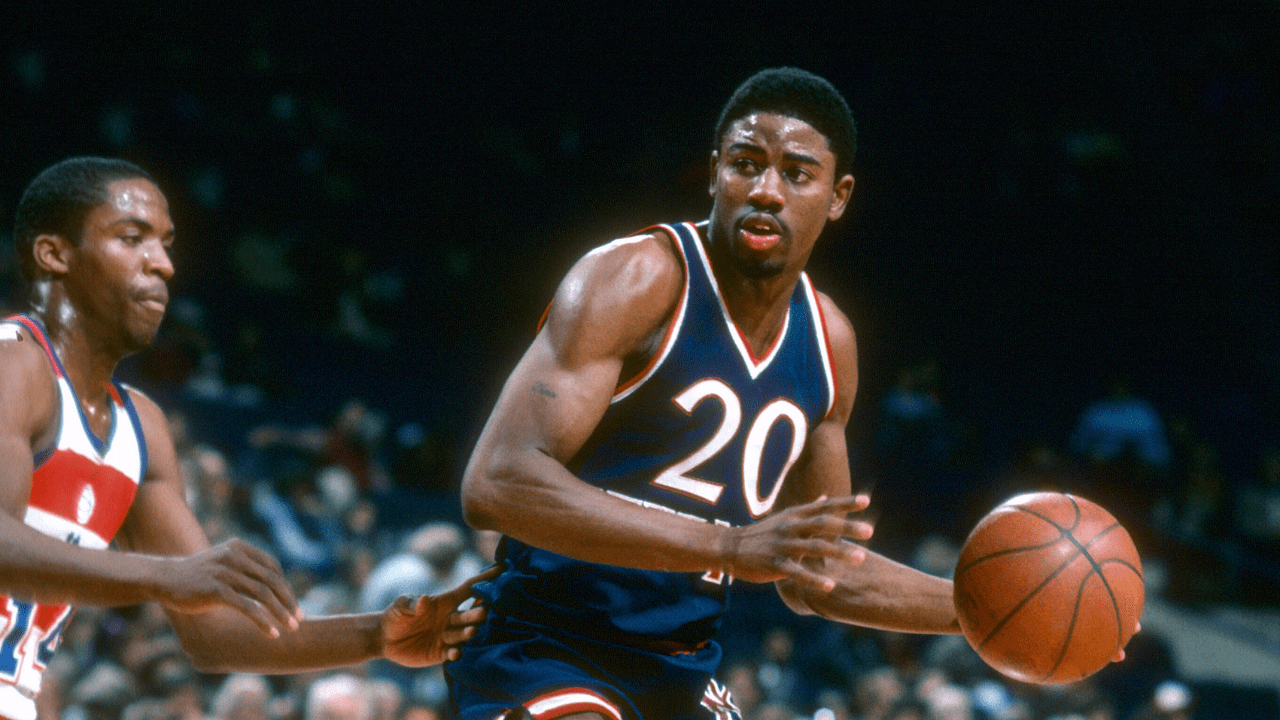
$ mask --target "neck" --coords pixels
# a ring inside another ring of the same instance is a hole
[[[770,345],[781,329],[790,305],[790,301],[800,274],[800,270],[787,267],[773,275],[759,278],[749,277],[737,269],[722,244],[712,241],[707,244],[713,272],[731,319],[747,339],[753,353],[759,353]]]
[[[93,403],[95,398],[107,397],[106,388],[118,364],[128,353],[92,333],[84,316],[76,310],[66,297],[57,292],[50,292],[33,302],[32,313],[44,326],[50,345],[59,358],[68,379],[84,403]]]

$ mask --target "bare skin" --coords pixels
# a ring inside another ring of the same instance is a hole
[[[152,601],[164,606],[183,646],[199,669],[211,672],[245,671],[279,673],[345,666],[380,657],[418,667],[457,657],[457,646],[472,636],[485,610],[455,611],[477,578],[452,591],[436,596],[401,600],[380,613],[306,619],[274,558],[238,539],[212,546],[186,503],[175,450],[164,415],[150,399],[130,389],[149,452],[148,469],[116,540],[123,552],[86,549],[45,536],[22,523],[30,494],[34,455],[50,446],[61,421],[55,375],[38,342],[24,329],[0,343],[0,507],[0,593],[27,601],[116,606]],[[33,316],[41,321],[78,397],[91,431],[99,437],[109,437],[112,418],[108,381],[122,357],[146,347],[157,332],[167,301],[166,283],[174,272],[168,255],[174,234],[165,197],[149,180],[119,180],[108,186],[110,200],[89,213],[79,245],[54,234],[37,237],[32,251],[41,275],[35,282]]]

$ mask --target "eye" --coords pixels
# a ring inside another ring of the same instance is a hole
[[[737,158],[732,163],[733,167],[740,172],[745,173],[751,173],[755,172],[758,166],[753,160],[746,158]]]
[[[805,169],[798,167],[788,169],[785,173],[786,177],[791,181],[798,184],[800,183],[807,182],[812,176]]]

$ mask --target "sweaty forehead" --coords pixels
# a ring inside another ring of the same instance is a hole
[[[786,149],[807,151],[811,154],[821,152],[832,154],[828,138],[811,125],[798,118],[777,113],[765,112],[754,112],[732,122],[726,132],[722,145],[726,146],[738,143],[745,143],[766,146],[775,145]]]
[[[107,204],[119,212],[136,212],[145,208],[158,209],[167,212],[167,200],[157,187],[147,179],[136,179],[118,180],[109,184],[106,189],[109,197]]]
[[[107,226],[124,221],[143,222],[163,233],[173,230],[166,198],[156,185],[145,179],[138,178],[114,181],[106,186],[107,201],[92,211],[87,219],[87,224]]]

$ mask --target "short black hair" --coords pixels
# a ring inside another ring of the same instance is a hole
[[[121,180],[144,179],[156,184],[154,178],[142,168],[125,160],[88,156],[65,159],[47,168],[35,177],[24,191],[15,213],[14,245],[23,279],[29,284],[37,276],[32,252],[35,239],[42,234],[57,235],[77,244],[81,241],[86,218],[91,211],[109,200],[107,188],[111,183]]]
[[[773,112],[802,120],[812,126],[826,137],[836,160],[836,179],[851,173],[856,149],[856,124],[846,100],[830,82],[808,71],[791,67],[781,67],[763,70],[750,77],[737,88],[724,107],[716,125],[713,148],[718,149],[732,123],[754,112]]]

